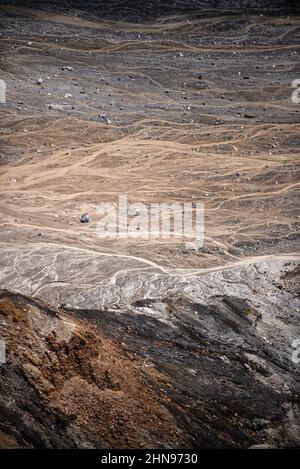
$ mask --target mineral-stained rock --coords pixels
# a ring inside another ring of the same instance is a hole
[[[100,309],[92,309],[87,306],[96,302],[95,291],[101,304],[100,295],[111,292],[108,285],[94,289],[94,296],[88,296],[84,290],[76,297],[70,285],[60,297],[71,301],[72,294],[77,308],[57,311],[38,302],[5,291],[1,293],[0,312],[1,336],[7,344],[7,364],[0,367],[1,432],[18,446],[83,447],[166,447],[249,447],[260,445],[279,447],[300,445],[300,384],[299,365],[292,360],[292,341],[300,336],[299,319],[300,303],[296,295],[297,278],[300,274],[295,261],[279,259],[257,262],[246,268],[242,266],[183,278],[151,273],[125,275],[123,289],[127,304],[108,303]],[[45,287],[37,296],[54,299],[50,288]],[[85,273],[80,269],[81,280],[91,271],[89,262]],[[148,299],[144,299],[143,282],[149,293]],[[65,257],[74,263],[74,253]],[[16,425],[20,419],[24,424]]]
[[[136,358],[131,361],[124,353],[120,346],[107,338],[96,329],[62,313],[57,312],[41,304],[21,296],[2,291],[0,295],[0,325],[1,337],[6,341],[7,355],[7,363],[0,365],[0,446],[25,447],[53,447],[57,448],[88,447],[160,447],[189,445],[189,437],[182,431],[164,402],[164,398],[153,391],[140,370],[144,362]],[[152,379],[156,387],[164,377]]]

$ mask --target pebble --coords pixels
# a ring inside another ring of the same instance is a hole
[[[90,217],[88,213],[85,213],[81,215],[80,220],[81,223],[89,223],[90,219]]]

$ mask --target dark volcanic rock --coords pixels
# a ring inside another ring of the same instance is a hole
[[[0,298],[0,314],[1,334],[7,345],[7,363],[0,366],[0,405],[1,413],[0,434],[3,441],[11,441],[14,446],[31,447],[192,447],[196,448],[227,447],[252,447],[258,445],[282,447],[298,446],[300,442],[300,381],[298,369],[287,352],[283,336],[278,330],[279,320],[289,330],[295,330],[298,312],[279,319],[260,312],[245,300],[224,295],[211,300],[209,305],[195,303],[185,298],[139,301],[126,309],[94,311],[84,310],[57,312],[35,301],[3,291]]]
[[[180,425],[193,439],[193,446],[202,448],[221,447],[251,447],[257,445],[266,445],[272,447],[298,446],[300,442],[300,376],[297,367],[286,354],[277,330],[269,323],[266,337],[262,333],[265,318],[244,300],[224,295],[207,305],[195,304],[183,299],[175,302],[171,300],[138,302],[134,311],[109,311],[105,312],[75,311],[77,315],[95,323],[108,334],[125,343],[129,349],[145,359],[146,366],[154,366],[167,376],[168,386],[163,390],[170,400],[169,409],[176,417]],[[286,318],[292,328],[296,321],[297,312],[294,317]],[[165,312],[165,320],[159,319],[158,311]]]
[[[2,291],[0,295],[0,338],[5,341],[7,350],[7,362],[0,365],[0,447],[10,447],[57,448],[158,447],[180,447],[191,444],[189,437],[177,425],[175,419],[166,408],[162,398],[153,391],[140,371],[141,361],[126,357],[123,350],[92,327],[64,314],[59,313],[39,303],[21,296]],[[153,378],[157,384],[160,378]]]

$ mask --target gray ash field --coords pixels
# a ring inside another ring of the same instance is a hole
[[[299,51],[300,14],[293,2],[207,1],[69,1],[5,1],[0,1],[0,79],[6,81],[6,104],[0,104],[0,189],[1,193],[0,270],[0,339],[6,342],[7,362],[0,365],[0,447],[203,448],[296,447],[300,445],[300,364],[292,360],[294,340],[300,339],[299,314],[299,103],[292,101],[293,81],[300,78]],[[125,193],[129,202],[162,203],[204,202],[205,214],[204,247],[172,239],[100,239],[96,232],[98,203],[116,202]],[[89,213],[89,223],[80,223],[81,214]]]

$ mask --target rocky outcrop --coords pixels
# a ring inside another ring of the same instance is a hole
[[[276,259],[237,267],[184,278],[156,278],[156,296],[145,298],[132,295],[127,305],[117,304],[99,309],[83,308],[55,310],[22,296],[2,291],[0,306],[1,333],[7,345],[7,364],[1,366],[1,432],[18,446],[49,447],[232,447],[288,447],[300,445],[300,388],[299,365],[292,361],[292,341],[300,336],[299,319],[300,303],[297,297],[297,279],[299,272],[295,261]],[[142,292],[142,278],[137,278],[136,291]],[[125,291],[130,282],[126,279],[122,287]],[[47,298],[46,288],[42,294]]]
[[[85,448],[128,447],[179,447],[188,443],[188,439],[178,427],[174,418],[139,371],[141,364],[139,360],[130,360],[119,346],[94,328],[65,314],[59,313],[39,303],[21,296],[2,291],[0,298],[0,317],[1,339],[5,340],[7,352],[7,363],[0,365],[0,446],[25,447]]]

